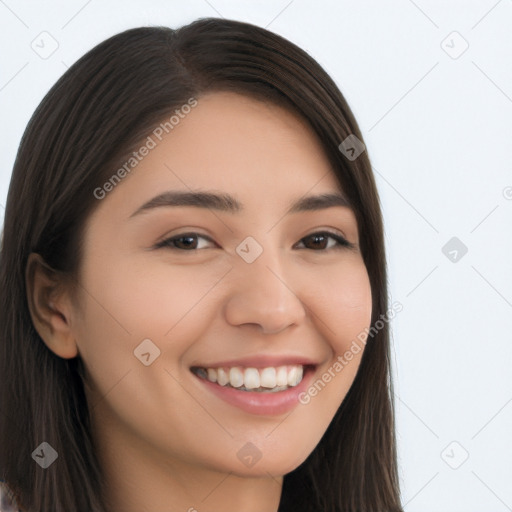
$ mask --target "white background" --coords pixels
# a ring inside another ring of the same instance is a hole
[[[277,32],[305,49],[330,73],[349,102],[360,125],[375,172],[385,218],[391,301],[400,301],[404,308],[392,322],[399,458],[403,500],[407,512],[458,511],[500,512],[512,509],[512,380],[510,370],[512,359],[512,275],[511,264],[512,240],[512,0],[452,1],[400,0],[386,1],[236,1],[220,0],[170,1],[44,1],[0,0],[0,73],[1,143],[0,210],[1,220],[16,151],[27,122],[46,92],[72,63],[99,42],[120,31],[141,25],[165,25],[176,28],[199,17],[218,16],[250,22]],[[465,255],[452,262],[441,249],[455,236],[469,249]],[[42,59],[30,46],[52,45],[46,30],[59,45],[49,58]]]

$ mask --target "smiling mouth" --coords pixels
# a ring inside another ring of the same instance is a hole
[[[305,373],[314,369],[314,365],[282,365],[284,366],[262,368],[246,367],[237,366],[228,368],[224,367],[214,368],[192,367],[191,371],[200,378],[227,388],[233,388],[240,391],[267,393],[274,393],[287,390],[296,386],[301,382]]]

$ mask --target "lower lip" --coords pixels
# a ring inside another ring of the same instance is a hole
[[[197,379],[216,395],[226,402],[252,414],[263,415],[279,415],[290,411],[299,404],[299,395],[305,391],[309,386],[314,374],[314,368],[309,366],[304,368],[304,376],[300,383],[296,386],[283,391],[273,392],[254,392],[238,390],[235,388],[224,386],[218,384],[202,378],[194,374]]]

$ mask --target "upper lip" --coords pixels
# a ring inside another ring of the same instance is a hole
[[[291,355],[256,355],[258,356],[245,357],[208,363],[195,364],[191,367],[202,368],[237,367],[236,366],[257,368],[276,367],[288,365],[317,366],[315,365],[319,364],[312,359],[303,356]]]

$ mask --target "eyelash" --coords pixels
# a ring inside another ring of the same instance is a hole
[[[328,231],[318,231],[304,237],[298,242],[302,242],[307,239],[316,236],[322,236],[336,240],[337,245],[331,248],[315,250],[311,249],[315,252],[325,252],[334,249],[342,249],[346,248],[351,249],[355,249],[356,245],[348,241],[343,237],[335,233]],[[195,252],[204,249],[195,249],[195,248],[188,250],[171,246],[174,242],[183,238],[188,238],[193,237],[202,238],[214,243],[210,237],[193,232],[190,232],[177,235],[173,237],[164,240],[155,245],[154,249],[162,248],[166,248],[177,251],[188,252]]]

